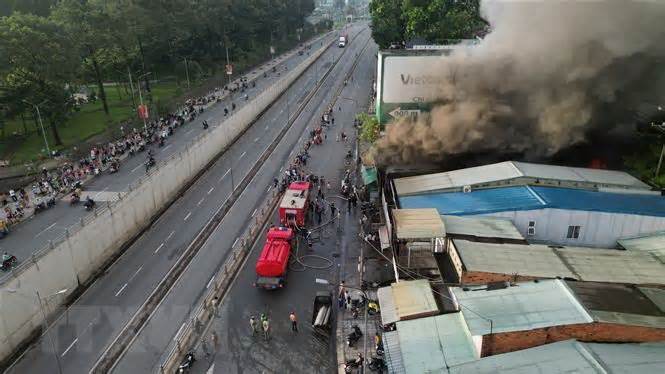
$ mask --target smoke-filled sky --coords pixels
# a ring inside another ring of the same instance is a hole
[[[469,52],[458,53],[442,58],[440,65],[432,68],[444,78],[438,94],[439,104],[431,112],[415,121],[404,119],[388,126],[385,136],[378,141],[373,153],[377,163],[441,161],[447,155],[478,151],[523,152],[527,158],[548,156],[565,147],[583,141],[588,130],[604,126],[610,132],[633,127],[630,113],[642,103],[665,104],[665,0],[643,1],[615,0],[603,1],[484,1],[481,6],[482,14],[492,27],[492,32]]]

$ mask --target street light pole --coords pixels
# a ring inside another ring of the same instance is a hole
[[[22,100],[26,103],[33,106],[35,109],[37,113],[38,119],[39,124],[42,131],[43,138],[48,155],[49,159],[51,156],[50,147],[49,147],[41,115],[38,105],[28,101],[26,100]],[[41,103],[40,104],[40,105],[44,103],[45,101]]]
[[[190,80],[189,76],[188,69],[187,57],[184,57],[184,61],[186,72],[186,77],[187,81],[188,89],[190,89]]]
[[[137,84],[138,88],[140,103],[142,107],[144,106],[142,98],[141,87],[141,78],[145,77],[147,75],[151,74],[151,72],[147,72],[137,78],[138,82]],[[144,115],[141,115],[142,118],[144,126],[144,130],[147,135],[147,123],[146,119]],[[131,73],[130,76],[131,78]]]
[[[39,108],[36,104],[35,107],[35,108],[37,112],[38,118],[42,132],[43,137],[48,155],[48,157],[51,157],[51,153],[46,136],[45,131],[43,124],[43,123]]]
[[[55,344],[51,335],[49,334],[47,320],[47,316],[45,312],[43,303],[40,295],[38,290],[35,290],[39,305],[43,318],[44,328],[44,332],[47,336],[50,342],[57,365],[58,371],[59,374],[62,374],[62,368],[60,360]],[[65,290],[58,291],[58,292],[48,297],[53,296],[66,292],[66,288]]]

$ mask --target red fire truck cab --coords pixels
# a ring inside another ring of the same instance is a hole
[[[294,234],[292,229],[285,227],[274,227],[269,229],[264,247],[257,261],[256,266],[257,279],[253,286],[265,289],[275,289],[284,287],[288,268],[289,259],[291,252],[292,241]]]
[[[305,226],[305,219],[309,205],[310,182],[299,181],[291,183],[285,193],[279,205],[279,214],[280,222],[282,225],[301,228]]]

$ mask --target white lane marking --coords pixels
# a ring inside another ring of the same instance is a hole
[[[142,164],[140,162],[138,166],[137,166],[133,169],[132,169],[130,173],[133,173],[134,172],[141,167],[145,165]]]
[[[161,243],[154,252],[155,254],[159,252],[158,251],[164,246],[164,243]]]
[[[269,130],[268,129],[269,126],[267,126],[266,125],[265,130]]]
[[[257,141],[261,138],[258,137],[254,139],[254,142],[259,142]]]
[[[214,189],[214,187],[211,187],[209,191],[207,193],[208,195],[212,193]]]
[[[128,283],[132,281],[141,270],[142,270],[143,266],[141,265],[130,278],[129,277]]]
[[[37,234],[34,236],[36,237],[40,235],[54,227],[57,223],[58,222],[55,222],[49,226],[41,231]]]
[[[178,337],[180,334],[182,330],[185,326],[185,322],[183,322],[183,323],[179,329],[175,336]]]
[[[185,134],[188,134],[195,129],[192,128],[190,129],[186,131],[185,130]]]
[[[272,189],[272,185],[267,188],[267,192],[268,192]]]
[[[230,169],[229,169],[224,173],[225,174],[221,176],[218,181],[220,181],[225,178],[227,174],[232,170]]]
[[[107,190],[108,190],[109,187],[108,186],[102,190],[98,192],[94,195],[95,198]]]
[[[75,338],[73,341],[66,349],[61,355],[61,357],[64,357],[74,345],[75,344],[77,343],[78,339],[79,338]]]
[[[126,287],[127,285],[127,283],[125,283],[119,290],[115,295],[117,297],[119,296]]]
[[[204,198],[202,198],[197,204],[197,206],[200,206],[204,200]]]
[[[255,209],[252,214],[251,217],[254,217],[257,212],[257,209]]]
[[[206,289],[208,289],[213,281],[215,276],[213,275],[209,281],[206,286]]]
[[[211,117],[209,117],[205,120],[208,121],[212,121],[213,118]]]
[[[235,246],[237,243],[239,239],[239,238],[240,237],[236,238],[232,245],[232,247],[236,247]]]
[[[175,234],[175,230],[173,231],[168,235],[166,239],[167,241]]]
[[[242,153],[239,157],[239,159],[243,158],[246,154],[246,151]]]
[[[190,216],[191,216],[191,212],[190,212],[184,217],[184,221],[187,221]]]
[[[170,144],[165,147],[164,147],[163,151],[164,149],[164,151],[170,147],[171,147],[172,144]]]

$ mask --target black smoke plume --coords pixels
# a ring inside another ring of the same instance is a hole
[[[387,126],[386,133],[376,144],[371,156],[380,164],[440,161],[448,156],[473,152],[521,153],[528,159],[537,159],[554,154],[564,148],[584,142],[589,131],[625,134],[634,128],[634,110],[645,103],[665,103],[665,1],[484,1],[480,10],[493,29],[480,43],[469,50],[443,57],[431,70],[442,77],[437,103],[431,112],[415,120],[403,119]]]

